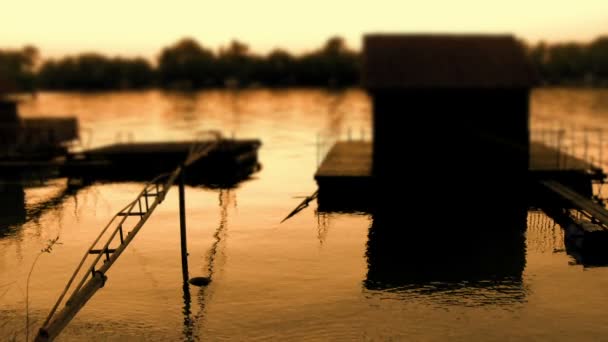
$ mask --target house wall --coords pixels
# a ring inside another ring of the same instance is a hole
[[[407,89],[397,90],[371,91],[374,116],[374,143],[373,172],[382,192],[388,189],[414,196],[421,201],[432,201],[432,197],[466,199],[461,204],[456,201],[451,205],[467,208],[485,204],[488,198],[520,198],[525,201],[529,155],[529,89]]]

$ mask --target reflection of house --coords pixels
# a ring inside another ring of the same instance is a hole
[[[530,89],[536,80],[522,48],[511,36],[452,35],[371,35],[365,37],[363,57],[363,84],[371,95],[373,108],[374,142],[367,156],[371,153],[371,170],[367,173],[373,182],[372,222],[366,254],[369,267],[364,286],[374,290],[406,286],[408,290],[433,292],[468,289],[473,302],[483,303],[484,298],[475,298],[478,294],[491,298],[492,303],[523,300],[522,275],[525,264],[525,240],[521,232],[526,229],[529,150],[528,118]],[[322,181],[318,195],[323,196]]]
[[[65,144],[66,144],[78,138],[78,124],[76,118],[71,117],[55,118],[31,118],[23,119],[19,117],[17,109],[17,102],[12,100],[0,99],[0,158],[20,156],[43,157],[48,157],[65,152]]]
[[[525,294],[522,284],[522,277],[525,266],[525,236],[520,232],[526,229],[527,213],[525,208],[504,221],[502,217],[480,222],[473,219],[468,222],[458,222],[457,225],[464,225],[467,229],[471,225],[481,225],[474,236],[464,233],[460,229],[444,230],[439,234],[429,226],[419,225],[410,229],[394,229],[405,226],[403,217],[399,220],[389,213],[377,212],[372,215],[373,220],[369,230],[366,254],[368,270],[364,283],[365,287],[372,290],[394,289],[405,286],[409,291],[430,293],[445,291],[448,297],[452,290],[467,288],[475,289],[470,294],[482,294],[482,300],[496,304],[500,301],[512,302],[522,300]],[[460,291],[455,297],[461,297],[464,292]]]

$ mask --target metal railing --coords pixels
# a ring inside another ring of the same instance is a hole
[[[604,150],[605,146],[608,142],[604,137],[604,128],[589,128],[589,127],[565,129],[566,128],[545,128],[539,127],[530,130],[530,141],[541,143],[547,146],[555,149],[563,156],[570,156],[601,168],[608,167],[608,165],[605,159]],[[558,166],[565,168],[569,166],[567,164],[568,158],[558,158]]]

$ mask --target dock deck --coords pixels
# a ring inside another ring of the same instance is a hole
[[[340,141],[333,146],[318,169],[315,175],[315,180],[337,177],[371,177],[372,165],[372,143],[363,141]],[[587,171],[592,173],[601,172],[601,169],[591,163],[559,151],[555,149],[539,143],[530,143],[530,150],[529,171],[536,172]]]
[[[183,163],[191,148],[199,149],[212,148],[208,155],[202,158],[187,169],[186,176],[194,182],[213,183],[235,182],[248,176],[259,168],[257,152],[262,143],[258,140],[244,140],[222,139],[217,145],[212,141],[151,142],[115,144],[69,155],[64,173],[75,176],[86,175],[95,179],[109,180],[122,179],[145,179],[163,172],[169,171],[177,165]]]
[[[328,153],[316,172],[314,177],[318,185],[320,198],[327,198],[339,194],[342,202],[346,197],[352,200],[352,196],[361,196],[356,194],[364,192],[373,187],[372,166],[372,142],[356,141],[340,141],[335,144]],[[530,145],[529,168],[529,178],[534,184],[544,180],[558,181],[584,195],[590,197],[592,190],[592,181],[602,181],[606,176],[602,169],[589,162],[561,152],[554,148],[533,141]],[[484,170],[490,174],[493,170]]]
[[[319,168],[315,176],[316,179],[320,178],[335,177],[367,177],[371,176],[372,166],[372,143],[358,141],[356,142],[337,142],[327,155],[325,159]]]
[[[246,140],[222,139],[218,142],[210,140],[204,141],[148,142],[115,144],[92,149],[47,160],[14,159],[6,159],[0,160],[0,169],[3,174],[12,174],[19,175],[34,169],[49,169],[56,176],[85,179],[89,181],[104,180],[110,181],[119,180],[146,180],[161,173],[170,171],[178,165],[182,164],[192,148],[200,149],[213,148],[208,154],[189,167],[186,174],[189,183],[206,184],[233,184],[248,177],[252,173],[259,169],[258,152],[261,142],[254,139]]]
[[[361,211],[367,210],[368,203],[365,199],[368,193],[373,190],[372,165],[372,145],[370,142],[356,141],[340,141],[333,146],[326,156],[315,174],[315,179],[318,185],[319,189],[318,201],[320,210],[335,211],[349,211],[353,209]]]

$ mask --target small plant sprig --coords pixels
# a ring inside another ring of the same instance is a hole
[[[49,242],[45,248],[41,249],[41,253],[51,253],[53,246],[57,244],[58,245],[63,244],[59,242],[58,243],[59,237],[60,236],[58,236],[53,239],[46,240]]]
[[[62,244],[58,241],[60,236],[56,236],[55,238],[47,240],[47,245],[42,249],[40,251],[34,260],[28,274],[26,285],[26,322],[25,327],[26,337],[25,342],[29,341],[29,288],[30,278],[33,272],[35,266],[40,256],[46,253],[51,253],[55,245]]]

